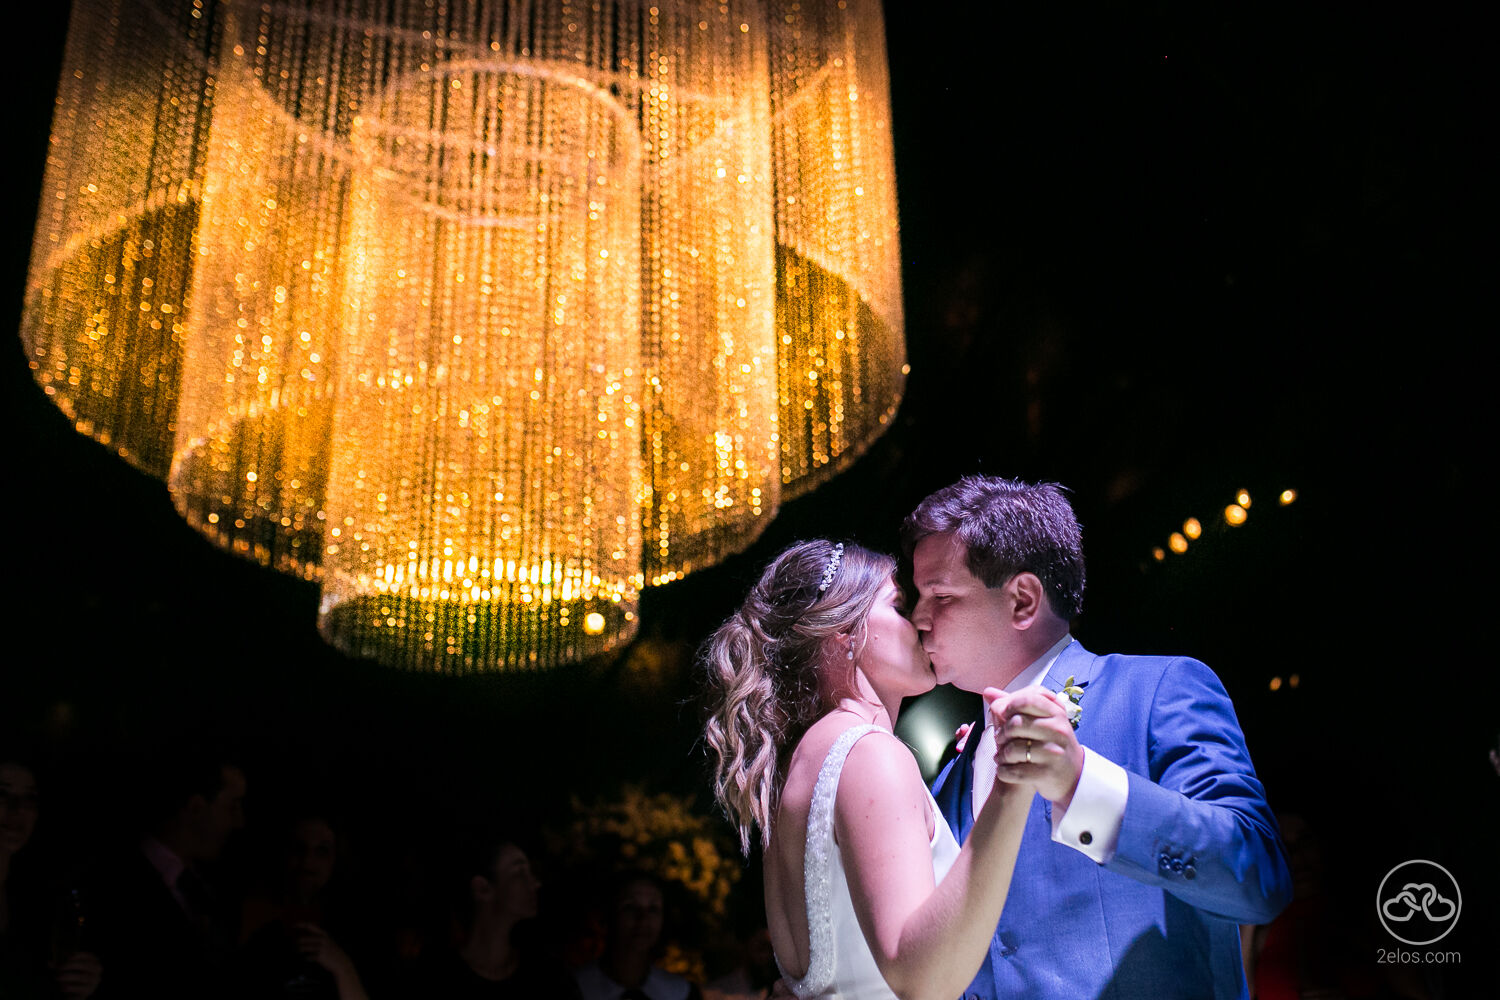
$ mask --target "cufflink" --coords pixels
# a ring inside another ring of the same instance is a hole
[[[1091,832],[1087,831],[1083,831],[1077,836],[1080,843],[1086,846],[1091,844],[1093,839]]]

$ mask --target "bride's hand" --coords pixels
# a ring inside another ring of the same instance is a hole
[[[997,780],[1029,786],[1051,802],[1065,810],[1070,802],[1082,770],[1084,753],[1068,718],[1068,711],[1055,693],[1037,685],[995,700],[989,706],[996,731]]]

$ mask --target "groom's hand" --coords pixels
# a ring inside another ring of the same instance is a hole
[[[1067,712],[1051,691],[1039,686],[1033,686],[996,701],[990,707],[995,725],[997,752],[997,777],[1007,782],[1032,785],[1045,798],[1064,811],[1069,805],[1083,767],[1084,752],[1069,721]]]

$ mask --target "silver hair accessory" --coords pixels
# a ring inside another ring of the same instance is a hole
[[[832,554],[823,574],[817,590],[820,595],[826,591],[832,582],[839,566],[844,550],[844,543],[837,543],[833,548]]]

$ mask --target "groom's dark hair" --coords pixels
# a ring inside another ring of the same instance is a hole
[[[917,542],[931,534],[950,533],[966,547],[968,571],[990,588],[1001,586],[1020,572],[1031,572],[1041,580],[1053,612],[1068,620],[1081,613],[1085,579],[1080,527],[1062,486],[1054,483],[1029,484],[1020,480],[976,476],[966,477],[924,499],[902,525],[902,545],[908,567]]]

